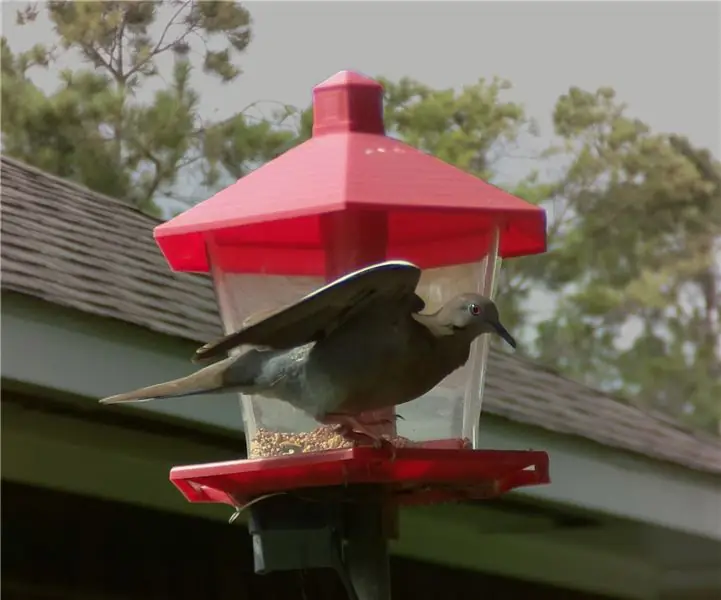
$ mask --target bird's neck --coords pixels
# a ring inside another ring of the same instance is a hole
[[[456,330],[451,326],[442,324],[437,318],[438,312],[430,314],[413,314],[412,317],[419,323],[425,327],[437,338],[447,338],[456,334]]]
[[[467,340],[466,337],[457,333],[455,335],[438,338],[435,347],[435,358],[437,366],[442,370],[444,376],[448,375],[465,364],[469,359],[472,340]]]

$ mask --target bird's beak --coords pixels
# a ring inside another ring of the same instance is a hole
[[[491,324],[500,337],[506,341],[511,347],[515,349],[517,345],[515,340],[505,327],[498,321]]]

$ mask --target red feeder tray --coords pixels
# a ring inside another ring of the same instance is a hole
[[[541,451],[505,451],[460,449],[396,448],[395,458],[391,459],[388,450],[369,447],[359,447],[332,451],[174,467],[169,478],[190,502],[223,503],[236,507],[268,493],[307,491],[315,488],[332,487],[345,488],[356,485],[382,484],[398,505],[425,504],[454,500],[484,499],[497,496],[519,487],[550,483],[548,453]]]

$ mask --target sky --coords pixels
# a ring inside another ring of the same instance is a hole
[[[548,116],[557,97],[573,85],[591,89],[610,84],[633,111],[659,129],[686,133],[697,143],[720,150],[721,12],[719,3],[669,2],[529,2],[262,2],[248,5],[255,20],[255,39],[248,54],[243,82],[257,97],[280,98],[292,103],[308,103],[310,86],[337,71],[350,68],[395,79],[408,75],[440,88],[461,86],[483,76],[498,75],[513,81],[515,88],[514,96],[528,107],[530,113],[539,117]]]
[[[696,144],[708,148],[721,157],[721,4],[717,2],[446,2],[345,2],[266,1],[245,3],[253,18],[253,40],[241,62],[244,73],[236,82],[226,86],[202,75],[197,79],[203,98],[202,117],[223,118],[258,100],[272,100],[303,107],[310,103],[312,87],[342,69],[356,70],[372,76],[382,75],[394,80],[407,75],[436,88],[459,87],[483,77],[502,76],[515,85],[508,98],[524,103],[529,114],[539,120],[544,139],[551,140],[550,117],[555,100],[573,85],[588,89],[611,85],[632,113],[658,130],[686,135]],[[2,1],[3,32],[13,50],[23,50],[38,42],[51,42],[54,38],[50,23],[43,17],[29,27],[16,26],[13,13],[24,3]],[[500,166],[506,181],[522,176],[530,166],[522,159],[511,159]],[[34,81],[50,92],[58,80],[51,75],[36,71]],[[75,56],[64,55],[62,66],[78,65]]]
[[[721,152],[721,4],[717,2],[448,2],[345,2],[266,1],[245,3],[253,18],[253,40],[241,64],[245,74],[230,86],[202,78],[205,116],[225,116],[261,98],[303,106],[309,105],[312,86],[340,70],[351,69],[395,79],[409,75],[437,88],[458,87],[495,74],[508,79],[515,85],[510,97],[525,104],[529,112],[546,124],[556,98],[574,85],[589,89],[611,85],[634,113],[657,129],[687,134],[695,143]],[[54,39],[50,23],[42,17],[31,26],[21,27],[14,23],[14,11],[25,3],[2,1],[3,33],[14,51]],[[51,90],[55,80],[50,76],[35,75]]]

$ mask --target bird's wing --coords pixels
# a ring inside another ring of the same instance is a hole
[[[252,345],[280,349],[296,347],[322,338],[326,332],[352,316],[366,310],[377,302],[398,302],[411,307],[412,312],[418,312],[426,306],[423,300],[414,293],[422,271],[413,264],[403,261],[388,261],[365,268],[342,277],[311,293],[294,303],[270,313],[262,314],[259,318],[251,317],[241,329],[197,350],[193,360],[200,361],[217,357],[240,345]]]

